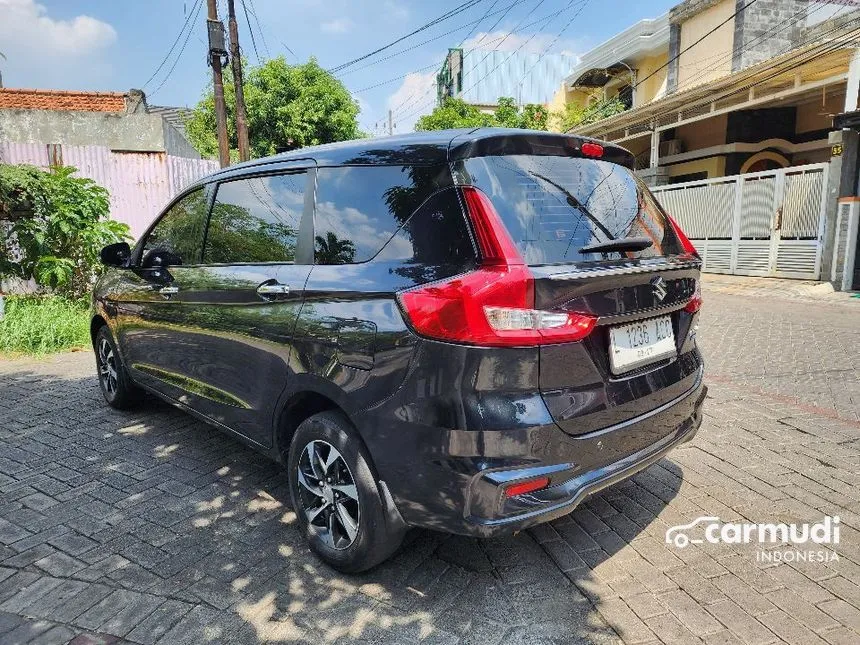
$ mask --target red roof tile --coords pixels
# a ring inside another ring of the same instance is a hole
[[[125,94],[120,92],[95,92],[29,89],[0,88],[0,109],[26,109],[100,112],[125,112]]]

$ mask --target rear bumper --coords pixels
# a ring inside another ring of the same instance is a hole
[[[354,419],[369,448],[380,478],[384,481],[402,518],[408,524],[460,534],[487,537],[514,532],[568,514],[588,496],[632,475],[662,458],[668,451],[692,438],[701,423],[702,407],[707,390],[702,381],[703,370],[700,364],[687,390],[661,407],[609,427],[573,437],[554,423],[549,413],[539,414],[543,402],[539,395],[516,402],[518,410],[523,410],[533,422],[514,429],[484,430],[446,429],[409,420],[408,409],[395,403]],[[503,491],[509,484],[538,477],[550,477],[550,487],[530,494],[507,498]],[[485,402],[482,411],[494,409]]]
[[[654,413],[660,414],[675,406],[693,402],[692,412],[674,431],[656,442],[625,457],[593,469],[584,471],[571,464],[500,470],[479,475],[473,483],[470,493],[470,502],[475,502],[478,496],[484,497],[496,511],[489,515],[473,512],[474,503],[467,509],[466,518],[475,529],[469,533],[486,537],[517,531],[558,518],[571,512],[590,495],[629,477],[658,461],[674,448],[692,439],[700,427],[702,419],[702,407],[708,388],[699,382],[695,389]],[[534,479],[538,477],[550,477],[550,486],[537,492],[508,499],[504,495],[504,489],[512,482]],[[611,441],[612,428],[594,434],[607,436],[606,440]],[[647,419],[633,419],[633,423],[647,423]]]

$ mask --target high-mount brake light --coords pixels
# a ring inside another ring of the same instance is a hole
[[[582,144],[581,149],[582,154],[589,157],[597,158],[601,158],[604,153],[604,148],[602,145],[592,142],[586,142]]]
[[[480,265],[477,269],[459,276],[424,285],[398,293],[398,301],[415,331],[424,337],[481,346],[528,346],[579,341],[590,334],[596,323],[596,317],[586,314],[535,309],[534,279],[529,268],[524,262],[488,197],[474,186],[464,186],[462,192],[482,256]]]

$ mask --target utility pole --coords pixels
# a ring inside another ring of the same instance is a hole
[[[240,54],[238,29],[235,11],[234,0],[227,0],[228,12],[228,22],[230,41],[230,49],[235,90],[235,114],[239,156],[241,162],[250,160],[249,142],[243,86],[242,65]]]
[[[227,132],[227,116],[223,88],[222,65],[222,56],[226,56],[227,52],[225,46],[223,24],[218,20],[217,9],[217,0],[207,0],[208,7],[207,28],[209,39],[209,62],[213,70],[214,97],[220,165],[224,168],[230,164],[229,153],[229,144]]]
[[[392,109],[389,109],[388,114],[388,134],[391,135],[393,134]]]

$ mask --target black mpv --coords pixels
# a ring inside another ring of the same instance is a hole
[[[634,160],[630,152],[607,143],[552,133],[480,128],[360,140],[300,150],[223,169],[182,191],[131,250],[124,242],[105,248],[101,258],[110,267],[94,291],[92,333],[101,387],[109,405],[126,409],[145,389],[286,464],[294,509],[313,549],[336,569],[357,573],[392,555],[407,528],[416,526],[475,536],[506,534],[570,513],[586,496],[635,473],[694,435],[701,421],[703,362],[696,344],[700,260],[693,246],[632,171]]]

